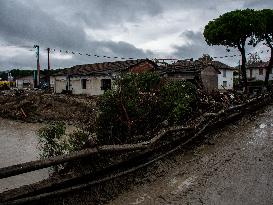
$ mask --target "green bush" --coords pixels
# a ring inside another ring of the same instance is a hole
[[[81,130],[77,130],[70,134],[68,134],[68,145],[67,147],[69,152],[79,151],[79,150],[83,149],[88,141],[89,135],[83,131]]]
[[[97,130],[98,140],[100,144],[118,144],[134,142],[133,136],[140,135],[144,135],[148,132],[158,128],[164,120],[168,120],[172,123],[180,123],[187,119],[195,107],[194,105],[196,101],[196,89],[194,85],[188,82],[179,81],[175,82],[168,82],[160,78],[160,76],[154,73],[143,73],[141,74],[127,74],[121,77],[116,83],[116,89],[107,91],[101,98],[99,102],[99,115],[97,119]]]
[[[83,149],[83,148],[88,140],[88,134],[80,130],[77,130],[67,135],[65,132],[66,130],[65,124],[62,122],[55,122],[47,125],[39,129],[38,132],[39,142],[41,150],[41,158],[47,158],[55,156],[69,153],[75,151]]]
[[[249,86],[255,86],[260,87],[264,86],[264,81],[262,80],[258,80],[250,82],[249,81]]]
[[[64,147],[63,143],[61,142],[65,133],[65,128],[66,130],[64,123],[60,122],[56,122],[48,125],[39,129],[38,132],[39,142],[41,149],[41,156],[42,158],[46,158],[63,154],[65,148]]]
[[[162,106],[166,113],[164,114],[169,117],[167,118],[171,123],[175,123],[176,124],[181,123],[189,119],[190,115],[194,109],[196,109],[197,103],[197,92],[196,88],[192,83],[185,81],[172,81],[170,82],[165,84],[162,88],[160,94]]]
[[[157,106],[160,81],[160,77],[152,73],[139,74],[141,75],[133,74],[127,74],[121,77],[116,83],[116,89],[107,91],[101,98],[99,102],[100,113],[97,122],[98,140],[103,144],[113,144],[126,142],[130,137],[130,136],[139,134],[146,130],[151,126],[151,122],[158,123],[157,114],[160,115],[160,110]],[[155,119],[153,119],[151,113],[154,114]]]

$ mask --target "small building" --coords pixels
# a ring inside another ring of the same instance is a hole
[[[34,76],[32,75],[28,75],[30,76],[26,76],[17,78],[15,82],[16,82],[16,88],[21,89],[34,89],[35,84],[34,80]],[[40,75],[40,83],[39,87],[43,89],[45,88],[47,80],[47,77],[43,75]],[[51,83],[53,82],[51,81],[50,81]]]
[[[147,71],[152,71],[156,70],[157,65],[152,61],[148,59],[139,59],[137,60],[131,60],[99,63],[80,65],[72,66],[74,67],[64,69],[59,72],[51,77],[51,84],[54,88],[54,92],[57,93],[85,94],[88,95],[100,95],[104,93],[107,89],[112,89],[114,80],[119,77],[122,73],[131,72],[135,73],[139,73]]]
[[[26,88],[33,89],[34,87],[34,80],[32,75],[28,76],[22,77],[16,79],[16,86],[18,89],[22,89]]]

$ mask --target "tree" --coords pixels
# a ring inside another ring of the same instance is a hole
[[[264,41],[265,42],[264,44],[270,48],[271,52],[271,54],[269,62],[266,69],[266,73],[264,85],[268,88],[269,83],[269,75],[273,65],[273,23],[272,25],[273,19],[273,10],[271,9],[262,9],[264,10],[256,11],[256,18],[258,22],[256,27],[255,25],[255,31],[254,29],[255,36],[254,36],[252,44],[255,46],[260,42]]]
[[[8,73],[6,72],[0,72],[0,79],[6,81],[4,80],[8,80]]]
[[[205,27],[203,35],[204,35],[206,42],[210,45],[222,45],[228,47],[238,48],[241,54],[242,58],[242,63],[241,67],[242,79],[245,90],[247,87],[246,64],[246,57],[245,46],[249,37],[253,36],[254,26],[255,28],[254,10],[250,9],[246,9],[244,10],[237,10],[228,12],[213,20],[208,23]]]
[[[160,128],[164,120],[169,125],[176,124],[180,124],[187,121],[197,109],[197,91],[196,86],[189,82],[185,81],[168,81],[165,79],[161,79],[158,74],[151,72],[137,74],[129,73],[124,75],[116,81],[116,85],[115,89],[106,91],[99,101],[99,114],[97,120],[97,128],[98,144],[112,144],[135,143],[143,140],[147,140],[148,133]]]
[[[10,72],[12,76],[16,79],[27,76],[29,76],[33,75],[33,71],[31,70],[24,70],[16,69],[12,69]]]

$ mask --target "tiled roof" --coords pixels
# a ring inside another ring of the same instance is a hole
[[[194,61],[192,61],[180,60],[172,64],[168,64],[160,66],[159,69],[161,72],[166,73],[166,72],[168,73],[172,72],[171,73],[181,72],[186,73],[197,72],[201,70],[201,64]]]
[[[227,65],[219,61],[213,61],[211,62],[214,67],[218,69],[223,69],[234,70],[234,68]]]
[[[204,61],[200,59],[194,61],[180,60],[175,63],[167,65],[168,66],[161,66],[160,69],[163,70],[171,72],[198,72],[205,68],[207,66],[212,65],[215,69],[219,71],[219,69],[233,69],[233,68],[221,62],[217,61],[210,61],[204,62]]]
[[[259,61],[257,62],[247,63],[246,67],[249,69],[250,68],[263,68],[267,67],[267,66],[269,62],[267,61],[268,62]]]
[[[70,68],[67,68],[62,70],[56,74],[57,76],[64,75],[88,75],[94,73],[109,73],[122,71],[126,70],[131,67],[140,63],[147,61],[153,63],[153,62],[147,59],[139,59],[135,60],[129,60],[123,61],[107,62],[91,64],[77,65]]]

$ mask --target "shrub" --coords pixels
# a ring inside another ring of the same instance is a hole
[[[68,147],[67,147],[70,153],[71,152],[78,151],[84,148],[85,147],[87,142],[88,142],[89,134],[88,134],[81,130],[77,130],[72,133],[68,135]]]
[[[65,124],[62,122],[55,122],[47,125],[39,129],[38,132],[39,142],[41,150],[41,158],[47,158],[72,152],[75,151],[83,149],[83,148],[86,143],[88,139],[88,134],[80,130],[77,130],[72,133],[67,135],[65,132],[66,130]]]
[[[147,130],[153,120],[156,124],[157,119],[152,119],[152,113],[156,118],[156,113],[161,113],[157,106],[158,90],[160,82],[160,78],[158,75],[151,73],[146,73],[141,75],[133,74],[127,74],[121,77],[116,83],[116,89],[107,91],[101,98],[99,102],[99,107],[100,113],[97,122],[98,140],[103,144],[112,144],[127,142],[130,136],[139,134]]]
[[[165,84],[162,88],[160,92],[162,106],[166,116],[168,116],[167,119],[171,122],[176,124],[181,123],[189,119],[190,115],[197,105],[197,90],[195,86],[191,83],[186,81],[172,81],[170,82]]]
[[[41,156],[42,158],[46,158],[63,154],[64,150],[64,146],[61,142],[65,133],[65,128],[66,130],[64,123],[60,122],[56,122],[48,125],[39,129],[38,132],[39,142],[40,146],[42,149]]]
[[[148,132],[158,127],[165,120],[170,120],[171,123],[182,123],[193,110],[196,99],[196,89],[194,85],[188,82],[169,82],[161,80],[160,76],[154,73],[143,73],[141,74],[127,74],[122,76],[116,83],[116,89],[108,91],[102,96],[99,102],[99,115],[97,119],[97,130],[98,140],[100,144],[117,144],[135,142],[132,136],[139,135],[144,135]]]

